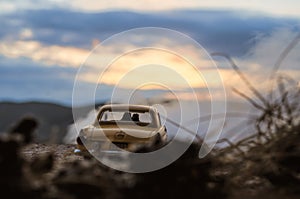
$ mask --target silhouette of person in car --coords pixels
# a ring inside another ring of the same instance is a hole
[[[134,113],[132,117],[132,121],[137,122],[141,121],[139,119],[139,114],[135,113]]]

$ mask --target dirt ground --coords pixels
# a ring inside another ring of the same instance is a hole
[[[84,158],[83,156],[77,155],[74,152],[75,147],[76,149],[76,145],[72,144],[47,144],[33,143],[23,147],[21,150],[21,154],[24,158],[30,162],[33,161],[41,156],[49,154],[52,154],[54,157],[54,162],[52,172],[55,172],[63,167],[63,164],[73,162],[77,160],[83,160]]]
[[[21,150],[21,154],[28,160],[32,160],[37,157],[43,154],[51,153],[54,154],[56,162],[58,162],[55,164],[59,164],[65,162],[71,162],[71,161],[83,159],[83,157],[78,155],[75,155],[73,152],[76,147],[76,145],[70,144],[47,144],[33,143],[26,146]]]
[[[291,156],[280,156],[279,163],[275,162],[282,170],[274,170],[273,162],[267,160],[264,152],[260,147],[258,151],[249,152],[243,159],[239,159],[220,155],[216,156],[210,155],[202,159],[198,159],[199,145],[192,144],[185,154],[169,166],[154,172],[138,174],[130,174],[117,171],[104,166],[93,158],[74,154],[75,145],[28,143],[30,144],[22,144],[15,135],[1,140],[1,153],[2,157],[1,168],[0,191],[10,194],[14,198],[45,198],[49,199],[62,198],[109,198],[113,199],[134,198],[142,198],[146,199],[161,198],[205,198],[231,199],[244,198],[258,198],[271,199],[299,198],[299,176],[295,175],[299,167],[297,160],[298,155],[287,161],[284,157],[290,158]],[[286,140],[286,145],[290,148],[297,139],[292,137],[289,144]],[[293,150],[298,151],[298,141]],[[286,149],[281,145],[280,150]]]

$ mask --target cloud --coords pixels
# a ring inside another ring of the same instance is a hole
[[[1,0],[0,5],[0,6],[2,9],[0,15],[14,12],[18,12],[24,10],[30,10],[47,9],[51,9],[60,7],[60,8],[64,7],[66,8],[68,4],[67,3],[65,0],[45,0],[41,1],[33,0]]]
[[[57,66],[46,67],[42,67],[39,63],[34,62],[27,58],[11,59],[0,56],[0,91],[1,89],[0,98],[2,100],[35,100],[52,101],[69,104],[71,100],[73,84],[74,78],[77,71],[73,68]]]
[[[293,41],[295,37],[299,35],[299,29],[295,28],[296,29],[288,28],[278,28],[273,31],[269,34],[264,34],[257,38],[256,44],[249,51],[249,55],[250,59],[255,60],[259,64],[263,66],[267,69],[272,69],[280,55],[289,44]],[[294,47],[283,61],[281,67],[282,70],[289,69],[299,70],[300,58],[299,56],[300,52],[300,44],[298,40]]]
[[[124,11],[119,11],[92,13],[77,12],[60,9],[49,9],[45,10],[25,10],[1,16],[0,21],[3,28],[0,29],[0,39],[13,41],[22,39],[31,40],[35,40],[43,44],[50,45],[74,46],[87,49],[91,49],[92,44],[95,39],[102,41],[113,35],[129,29],[143,27],[162,27],[176,30],[184,33],[192,37],[210,51],[221,51],[229,53],[233,55],[241,55],[245,54],[252,44],[252,38],[258,33],[269,34],[275,27],[292,25],[298,24],[296,20],[287,18],[283,19],[267,17],[262,15],[242,17],[239,12],[216,10],[184,10],[149,13],[139,13]],[[33,33],[31,37],[21,38],[20,35],[24,34],[24,30],[29,30]]]
[[[19,37],[21,40],[31,39],[33,37],[33,33],[31,29],[27,28],[25,28],[21,30]]]
[[[1,54],[7,57],[13,58],[24,57],[29,58],[34,61],[49,65],[69,66],[74,67],[78,67],[85,59],[89,53],[89,51],[83,49],[79,49],[74,47],[59,46],[55,45],[50,46],[46,46],[37,41],[23,41],[7,42],[3,41],[5,42],[0,42],[0,54]]]
[[[247,78],[254,86],[256,88],[266,95],[269,93],[272,82],[270,76],[276,62],[284,50],[299,34],[299,30],[296,28],[279,28],[267,34],[258,35],[253,46],[251,48],[246,56],[240,57],[233,57],[235,62]],[[300,44],[299,40],[284,59],[277,73],[281,75],[294,79],[294,85],[289,85],[295,88],[300,78],[300,60],[299,56],[300,52]],[[239,97],[231,91],[231,88],[235,88],[241,91],[251,97],[255,97],[253,94],[239,76],[232,70],[223,71],[222,75],[225,85],[228,90],[228,98],[234,98]],[[216,59],[218,66],[222,66],[222,68],[232,68],[227,61],[228,60]]]
[[[132,10],[141,12],[146,11],[150,12],[183,9],[233,9],[247,11],[257,12],[257,11],[279,16],[295,16],[299,17],[299,12],[298,8],[300,4],[298,0],[288,0],[284,1],[278,0],[266,0],[262,1],[258,0],[245,1],[227,0],[220,1],[218,0],[203,1],[195,0],[167,0],[163,1],[155,0],[115,0],[110,2],[106,1],[82,0],[74,0],[70,1],[66,0],[45,0],[41,1],[31,0],[2,0],[0,3],[0,7],[5,8],[3,9],[4,13],[31,9],[51,9],[56,8],[80,11],[89,12],[97,12],[105,10]]]
[[[193,10],[182,10],[151,13],[139,13],[124,11],[119,11],[95,13],[88,13],[60,9],[36,10],[24,10],[0,15],[0,22],[3,28],[0,28],[0,63],[7,65],[1,68],[2,78],[1,90],[5,93],[0,98],[3,99],[8,96],[21,99],[27,99],[31,97],[53,99],[61,99],[65,102],[71,99],[72,84],[75,76],[75,71],[66,72],[68,67],[74,71],[83,62],[96,42],[102,42],[111,35],[130,29],[147,26],[155,26],[173,29],[184,33],[190,36],[205,47],[210,52],[219,51],[227,53],[233,56],[242,69],[253,82],[262,82],[265,78],[265,69],[269,69],[274,65],[275,59],[279,54],[284,46],[294,37],[297,31],[297,20],[290,18],[275,18],[263,16],[245,16],[233,11]],[[137,64],[135,60],[136,56],[129,57],[121,63],[117,64],[106,79],[104,92],[98,95],[103,99],[110,95],[113,86],[108,84],[114,84],[123,72],[122,66],[129,64]],[[223,59],[218,65],[222,68],[220,72],[228,89],[235,85],[244,90],[245,88],[238,76],[231,69]],[[298,78],[299,50],[297,46],[289,55],[283,64],[281,69],[286,73]],[[103,57],[105,59],[111,59],[116,54],[125,50],[131,46],[116,42],[115,46],[111,47]],[[86,90],[93,89],[95,81],[89,81],[83,79],[85,83]],[[169,58],[167,62],[179,67],[181,63]],[[173,46],[174,50],[178,48],[187,49],[188,53],[193,53],[193,49],[189,49],[179,46]],[[210,79],[214,80],[207,69],[203,69]],[[19,80],[14,73],[25,74]],[[193,77],[192,73],[180,71],[187,76]],[[143,44],[147,45],[154,41],[150,39]],[[150,57],[144,59],[145,63],[151,61]],[[86,78],[98,78],[94,76],[86,76]],[[140,42],[137,36],[135,42]],[[59,71],[59,67],[66,71]],[[183,92],[182,96],[189,96]],[[53,87],[59,87],[58,91]],[[81,98],[82,102],[87,99]],[[194,84],[192,78],[190,83]],[[218,92],[216,87],[214,92]],[[291,27],[287,29],[283,27]]]

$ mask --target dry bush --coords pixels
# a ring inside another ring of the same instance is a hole
[[[223,56],[228,59],[234,69],[256,98],[252,98],[237,89],[232,90],[252,104],[259,114],[254,121],[256,131],[249,136],[235,143],[228,142],[230,146],[217,152],[216,158],[220,164],[220,170],[226,173],[227,185],[230,191],[232,197],[238,198],[242,196],[248,198],[298,198],[300,194],[300,143],[300,89],[297,82],[288,76],[278,75],[272,75],[274,82],[273,86],[270,90],[270,93],[264,96],[260,91],[256,89],[244,75],[239,68],[229,56],[221,53],[213,54]]]

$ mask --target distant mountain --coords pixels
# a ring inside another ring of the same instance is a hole
[[[38,141],[43,142],[61,143],[63,138],[67,134],[68,126],[73,123],[72,109],[73,108],[52,103],[40,102],[30,102],[20,103],[6,102],[2,102],[0,105],[0,133],[8,132],[11,127],[24,117],[28,116],[36,118],[39,124],[36,135]],[[87,113],[90,111],[89,106],[79,108],[85,113]]]
[[[3,132],[8,131],[13,125],[19,121],[22,117],[29,116],[33,117],[37,119],[39,124],[37,131],[37,139],[40,141],[45,141],[60,142],[62,138],[63,138],[67,131],[67,127],[73,122],[72,108],[50,103],[33,102],[19,103],[4,102],[0,104],[0,131]]]

